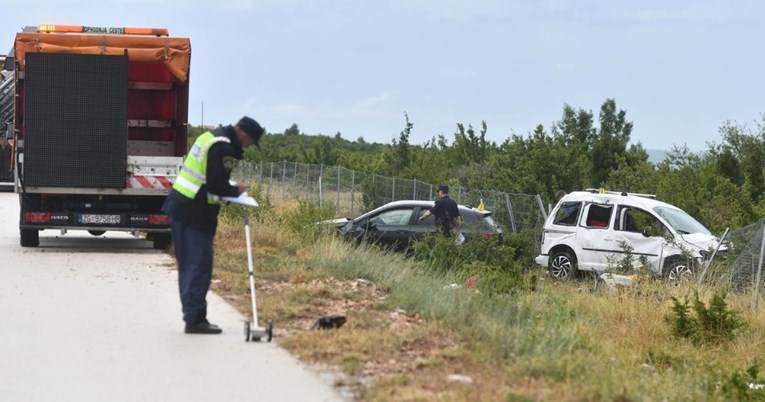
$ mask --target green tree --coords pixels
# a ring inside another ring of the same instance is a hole
[[[453,146],[456,157],[456,163],[462,165],[468,165],[473,163],[480,164],[484,162],[487,158],[491,149],[497,146],[493,143],[486,140],[487,126],[486,122],[482,120],[482,127],[480,133],[476,134],[471,124],[466,130],[463,124],[457,122],[457,130],[454,141]]]
[[[601,107],[599,117],[600,127],[592,142],[591,155],[592,165],[592,181],[598,185],[604,184],[607,180],[609,172],[619,166],[620,157],[624,158],[629,163],[634,164],[640,156],[640,148],[635,148],[628,160],[627,147],[633,127],[633,123],[626,120],[626,112],[622,110],[616,111],[616,104],[614,99],[607,99]],[[644,161],[648,155],[643,151]]]
[[[304,145],[302,148],[302,162],[312,164],[336,165],[338,158],[338,152],[333,144],[333,140],[325,136],[320,136],[312,142],[310,150],[308,150]]]
[[[386,167],[386,174],[395,175],[399,175],[399,176],[407,170],[410,164],[410,145],[409,140],[413,123],[410,122],[408,114],[405,111],[405,128],[400,132],[398,141],[393,139],[392,143],[385,155]]]
[[[293,123],[289,128],[285,129],[284,134],[286,136],[296,136],[301,134],[301,133],[297,124]]]

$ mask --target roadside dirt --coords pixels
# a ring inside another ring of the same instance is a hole
[[[274,333],[279,344],[308,362],[328,368],[339,373],[334,380],[335,385],[348,391],[355,397],[360,397],[368,386],[390,376],[411,376],[429,366],[430,362],[444,351],[455,348],[457,344],[449,334],[434,329],[417,313],[412,313],[390,306],[387,291],[364,279],[345,281],[334,279],[316,279],[305,282],[297,283],[261,280],[257,282],[256,289],[259,306],[281,306],[267,309],[279,317]],[[310,330],[317,318],[333,314],[344,315],[348,320],[341,328],[323,331]],[[249,314],[249,294],[231,294],[215,290],[245,314]],[[369,334],[375,334],[388,340],[371,346],[362,338],[369,338]],[[305,303],[296,303],[297,294],[311,300]]]

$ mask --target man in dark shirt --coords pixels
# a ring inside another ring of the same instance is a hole
[[[223,331],[206,319],[207,308],[206,295],[210,286],[213,264],[213,241],[217,228],[217,219],[220,208],[219,197],[237,197],[248,188],[243,184],[231,185],[229,181],[235,161],[243,159],[243,149],[257,144],[265,131],[255,120],[245,116],[234,126],[220,127],[197,138],[162,208],[171,218],[171,230],[178,267],[179,287],[186,333],[217,334]]]
[[[425,220],[431,215],[435,215],[435,223],[440,233],[447,237],[452,237],[455,231],[459,233],[462,223],[462,218],[459,212],[458,205],[448,195],[449,191],[449,187],[445,185],[441,185],[438,190],[439,198],[433,207],[420,216],[419,221]]]

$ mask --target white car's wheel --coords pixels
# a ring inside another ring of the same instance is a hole
[[[558,280],[562,280],[571,278],[576,270],[576,258],[568,251],[559,251],[554,253],[549,261],[549,264],[548,268],[550,276]]]
[[[663,271],[664,275],[670,283],[676,285],[684,281],[690,280],[693,275],[693,270],[687,259],[680,257],[670,257],[665,261]]]

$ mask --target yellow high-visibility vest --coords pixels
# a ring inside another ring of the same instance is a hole
[[[227,137],[219,136],[215,136],[210,132],[206,132],[198,137],[185,160],[182,168],[173,185],[173,189],[190,199],[194,199],[199,190],[206,182],[206,172],[208,151],[216,142],[224,142],[231,143]],[[219,201],[219,197],[208,192],[207,200],[209,204],[215,204]]]

